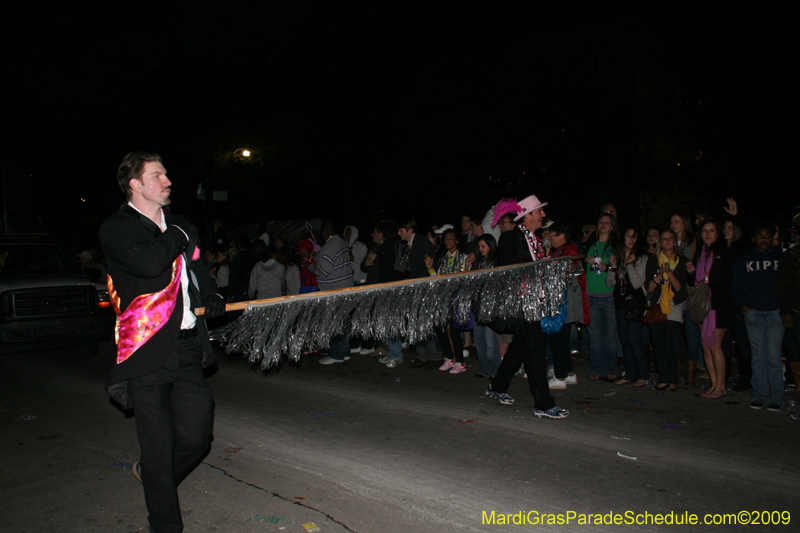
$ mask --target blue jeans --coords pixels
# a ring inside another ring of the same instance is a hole
[[[589,296],[590,316],[589,334],[590,338],[590,361],[591,367],[590,374],[616,374],[616,358],[617,348],[615,308],[613,297],[610,295],[601,297]]]
[[[800,361],[800,329],[797,328],[800,323],[800,313],[796,312],[792,312],[793,319],[796,326],[794,330],[785,329],[783,344],[784,352],[786,359],[786,370],[785,374],[787,383],[793,383],[798,384],[791,367],[791,363]]]
[[[403,362],[402,342],[402,338],[390,338],[387,342],[388,359]]]
[[[752,309],[744,315],[751,346],[753,400],[782,405],[783,385],[783,372],[781,360],[781,348],[784,332],[782,320],[778,309],[766,311]]]
[[[338,361],[344,361],[346,357],[350,357],[350,326],[348,322],[342,334],[331,338],[329,350],[329,357]]]
[[[752,375],[751,352],[751,345],[747,333],[747,329],[745,319],[741,310],[736,309],[734,327],[734,338],[738,352],[738,365],[739,375],[738,386],[745,388],[749,388]]]
[[[684,320],[683,324],[686,341],[686,361],[696,361],[701,367],[705,367],[703,351],[701,345],[700,330],[699,325],[693,323],[689,317],[689,312],[684,309]]]
[[[490,327],[476,323],[473,330],[479,366],[479,372],[487,376],[492,376],[496,375],[501,362],[499,347],[496,333]]]
[[[329,356],[333,359],[339,361],[344,361],[346,357],[350,356],[349,335],[340,335],[335,337],[331,338],[329,349]]]

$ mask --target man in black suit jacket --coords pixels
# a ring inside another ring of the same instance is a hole
[[[425,261],[426,256],[434,257],[435,253],[435,249],[430,241],[426,236],[417,234],[417,226],[414,219],[409,219],[398,228],[398,235],[408,248],[408,260],[405,269],[405,278],[410,279],[421,278],[430,276]]]
[[[409,254],[405,265],[406,279],[430,277],[424,257],[435,257],[435,248],[426,236],[417,234],[417,225],[414,219],[409,219],[398,228],[398,235],[407,245],[408,249],[401,252]],[[408,366],[412,368],[438,367],[441,361],[441,356],[436,348],[436,341],[432,338],[416,343],[415,350],[418,358]]]
[[[134,152],[124,157],[118,171],[118,182],[128,201],[101,225],[100,238],[107,262],[109,291],[117,314],[117,354],[108,379],[108,393],[125,408],[133,408],[142,458],[134,466],[134,474],[143,483],[151,530],[157,532],[179,532],[183,529],[176,487],[194,468],[210,447],[212,412],[212,395],[202,369],[215,361],[204,320],[195,316],[192,309],[205,305],[206,319],[224,313],[224,301],[208,271],[200,261],[197,232],[182,217],[172,216],[168,208],[171,184],[158,154]]]

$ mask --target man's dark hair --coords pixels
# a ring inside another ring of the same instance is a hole
[[[248,235],[244,234],[240,236],[239,236],[237,240],[237,241],[242,249],[247,249],[251,247],[252,243],[252,241]]]
[[[253,261],[264,261],[270,257],[267,254],[267,246],[265,242],[260,239],[256,239],[252,244],[250,251],[252,255]]]
[[[325,232],[330,236],[336,235],[338,230],[336,224],[332,221],[328,220],[322,224],[321,231]]]
[[[614,202],[608,201],[601,204],[600,209],[600,213],[606,213],[606,211],[604,208],[611,206],[612,208],[613,206],[616,211],[616,206]]]
[[[695,214],[695,220],[699,219],[701,222],[706,219],[711,217],[713,211],[709,205],[703,205],[696,208],[694,212]],[[699,232],[699,227],[698,230]]]
[[[572,237],[571,233],[572,229],[571,225],[567,221],[561,220],[555,220],[552,225],[548,228],[551,234],[557,235],[564,234],[567,243],[572,242]]]
[[[156,162],[163,163],[162,158],[157,153],[141,152],[131,152],[124,157],[118,169],[117,179],[120,187],[127,200],[130,200],[131,196],[130,179],[140,179],[144,170],[145,164],[149,162]]]
[[[394,238],[397,232],[397,228],[393,224],[389,223],[378,223],[374,225],[374,229],[378,232],[382,234],[384,239],[390,240]]]
[[[288,246],[284,246],[276,250],[275,258],[278,262],[286,266],[290,266],[296,264],[296,258],[294,253],[292,249]]]
[[[514,212],[508,212],[504,214],[498,219],[498,223],[502,221],[503,219],[507,219],[509,223],[516,224],[514,225],[518,224],[518,222],[514,220],[518,213]]]
[[[418,231],[418,227],[416,222],[414,218],[409,218],[400,224],[400,227],[403,228],[407,230],[411,230],[416,234]]]

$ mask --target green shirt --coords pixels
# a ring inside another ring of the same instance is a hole
[[[592,269],[590,264],[586,274],[587,294],[596,295],[611,295],[613,292],[613,288],[607,288],[606,283],[607,271],[600,272]],[[608,243],[598,241],[588,249],[586,253],[587,256],[600,257],[604,265],[610,265],[610,258],[614,251],[608,248]]]

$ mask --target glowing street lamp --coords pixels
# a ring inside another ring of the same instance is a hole
[[[235,157],[239,154],[243,157],[250,157],[251,153],[248,149],[244,148],[240,148],[236,150],[235,150],[233,154],[234,158]]]

